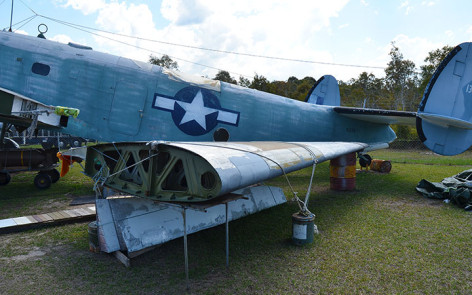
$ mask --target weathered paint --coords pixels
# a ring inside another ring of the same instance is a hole
[[[81,113],[77,119],[70,119],[63,131],[75,135],[107,142],[157,140],[182,141],[213,141],[214,132],[221,127],[227,130],[230,141],[295,141],[299,142],[340,141],[362,142],[370,144],[392,142],[396,136],[387,125],[374,124],[347,118],[333,111],[333,107],[302,102],[287,98],[222,82],[193,77],[163,69],[160,67],[75,46],[66,45],[43,39],[6,32],[0,32],[0,89],[33,99],[45,105],[59,105],[80,109]],[[47,75],[33,69],[38,64],[50,67]]]
[[[252,142],[210,143],[175,142],[171,143],[158,142],[118,143],[97,145],[88,149],[85,171],[87,175],[96,179],[101,178],[105,186],[115,190],[142,197],[163,201],[198,202],[218,197],[242,188],[334,158],[344,154],[359,151],[366,147],[366,144],[360,143],[331,142],[311,143]]]
[[[187,234],[193,233],[226,223],[226,209],[224,203],[216,203],[201,210],[168,203],[159,203],[141,198],[122,197],[122,198],[97,199],[98,231],[101,251],[109,253],[120,250],[131,253],[184,236],[183,217],[182,213],[185,207],[186,215]],[[235,194],[241,194],[242,198],[228,202],[228,221],[232,221],[257,212],[286,202],[286,198],[280,188],[264,186],[259,186],[236,191]]]

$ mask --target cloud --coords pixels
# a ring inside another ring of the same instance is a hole
[[[169,42],[182,43],[229,51],[269,56],[328,61],[332,59],[329,52],[322,52],[319,48],[321,43],[316,36],[323,30],[327,30],[331,24],[331,19],[337,17],[348,1],[344,0],[334,0],[329,2],[309,1],[300,1],[295,5],[286,1],[278,1],[264,2],[248,0],[238,1],[202,1],[197,5],[204,5],[203,13],[199,14],[198,23],[188,16],[187,10],[168,10],[168,2],[164,0],[162,12],[172,23],[162,31]],[[314,70],[308,70],[314,68],[313,64],[303,64],[291,62],[283,62],[266,59],[191,50],[182,51],[178,49],[172,52],[176,57],[182,52],[186,56],[199,63],[221,68],[236,73],[252,76],[255,72],[267,76],[271,79],[286,79],[289,73],[302,76],[317,71],[322,66],[316,66]],[[216,71],[182,63],[182,70],[188,70],[195,72],[203,71],[206,76],[213,77]],[[179,1],[172,1],[175,8],[183,4]]]
[[[122,34],[139,37],[147,36],[152,31],[155,26],[152,19],[152,14],[148,6],[144,4],[137,5],[133,4],[128,5],[124,2],[119,3],[117,2],[112,2],[106,4],[103,8],[99,10],[97,19],[96,20],[96,24],[101,28],[105,30]]]
[[[88,15],[94,13],[103,8],[106,4],[105,5],[105,0],[67,0],[65,4],[63,4],[63,7],[72,7],[73,9],[82,11],[85,15]],[[59,1],[61,3],[65,1]]]
[[[445,44],[439,42],[435,42],[431,41],[426,38],[416,37],[411,37],[401,34],[396,36],[393,40],[398,48],[399,48],[405,59],[412,60],[415,64],[417,69],[424,64],[424,60],[428,55],[429,52],[443,47]],[[391,46],[387,49],[390,51]]]
[[[58,34],[60,35],[56,35],[50,38],[47,39],[55,41],[65,44],[68,44],[70,42],[74,43],[71,37],[67,35],[63,34]]]
[[[249,0],[229,1],[195,0],[190,1],[176,0],[163,0],[160,12],[171,23],[158,30],[153,22],[152,12],[146,4],[135,5],[125,2],[100,0],[96,6],[93,1],[68,0],[66,5],[85,13],[97,13],[95,22],[99,28],[115,33],[168,42],[242,53],[326,62],[332,62],[333,58],[330,52],[324,49],[324,40],[320,39],[320,34],[331,29],[332,19],[338,17],[338,13],[345,7],[349,0],[332,0],[328,2],[301,0],[295,4],[281,0],[275,0],[270,2]],[[113,35],[106,36],[123,43],[118,43],[96,37],[99,46],[93,49],[109,52],[135,59],[146,61],[151,53],[155,55],[167,54],[179,63],[180,71],[214,77],[218,69],[229,70],[234,77],[241,74],[251,77],[256,73],[266,76],[269,80],[276,79],[285,80],[290,74],[300,77],[309,76],[317,77],[332,71],[332,67],[315,64],[292,62],[205,51],[191,48],[172,46],[157,42],[150,42],[140,39],[134,39]],[[150,50],[139,49],[124,44],[129,44]]]
[[[163,0],[161,7],[161,12],[162,16],[170,21],[174,24],[178,26],[197,24],[202,23],[211,12],[208,8],[203,5],[197,0]]]
[[[405,15],[407,15],[413,10],[413,6],[411,6],[408,0],[403,2],[402,2],[399,8],[400,9],[404,9],[405,11]]]
[[[421,4],[424,6],[430,7],[435,5],[437,4],[436,1],[423,1]]]

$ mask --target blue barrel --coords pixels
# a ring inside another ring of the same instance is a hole
[[[310,213],[307,217],[298,213],[294,213],[292,216],[292,240],[295,245],[302,245],[312,243],[314,238],[314,221],[315,215]]]

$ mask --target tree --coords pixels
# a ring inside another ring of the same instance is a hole
[[[268,91],[270,82],[263,76],[256,73],[250,85],[250,88],[256,89],[258,90],[267,92]]]
[[[358,93],[361,97],[358,96],[356,100],[356,106],[371,108],[391,108],[391,103],[388,98],[388,96],[385,92],[384,82],[383,79],[377,78],[372,73],[362,72],[359,76],[357,80],[352,80],[352,86],[356,89],[358,89]]]
[[[248,79],[242,76],[241,77],[240,75],[238,84],[243,87],[247,87],[249,88],[251,84],[251,81]]]
[[[392,42],[392,48],[389,54],[392,60],[388,64],[385,70],[386,75],[385,80],[387,90],[393,95],[395,103],[394,104],[395,109],[406,110],[414,110],[419,102],[418,90],[417,89],[418,79],[415,70],[415,66],[414,62],[404,59],[402,54],[397,46]]]
[[[434,72],[441,62],[454,48],[450,46],[446,45],[446,46],[429,52],[427,57],[423,60],[428,63],[420,67],[421,71],[420,93],[424,92]]]
[[[305,99],[309,92],[316,82],[315,78],[310,77],[306,77],[301,80],[297,81],[299,82],[294,93],[293,91],[289,96],[290,97],[297,100],[301,101],[305,101]]]
[[[218,80],[224,82],[235,84],[237,85],[237,81],[230,76],[229,72],[222,70],[220,70],[215,76],[213,79],[214,80]]]
[[[171,57],[165,54],[160,58],[156,57],[152,55],[150,55],[149,60],[150,63],[156,65],[169,69],[174,70],[178,70],[178,64],[175,60],[174,62]]]

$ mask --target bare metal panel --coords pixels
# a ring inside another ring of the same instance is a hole
[[[109,253],[119,250],[134,252],[150,247],[184,236],[183,219],[183,212],[185,207],[187,234],[193,233],[226,223],[225,201],[213,204],[208,207],[191,207],[169,203],[157,203],[148,199],[129,197],[119,198],[97,199],[98,230],[101,250]],[[228,222],[286,202],[285,196],[280,188],[264,186],[244,188],[234,193],[242,196],[228,202]]]

